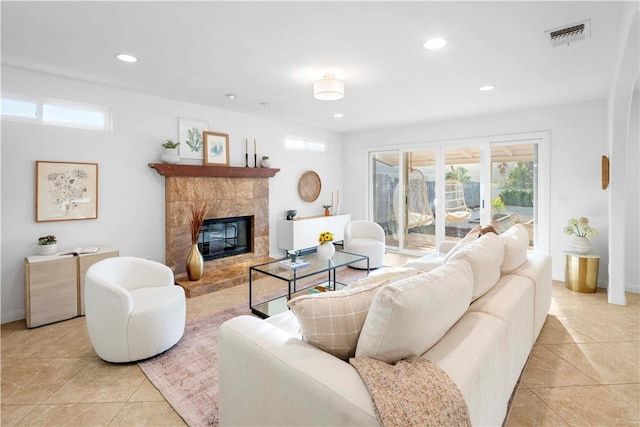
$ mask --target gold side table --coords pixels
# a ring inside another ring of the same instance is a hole
[[[596,292],[599,267],[599,255],[581,254],[570,252],[565,252],[565,287],[573,291],[587,293],[592,293]]]

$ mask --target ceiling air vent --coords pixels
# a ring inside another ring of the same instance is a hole
[[[586,20],[575,24],[551,30],[545,32],[549,37],[552,46],[567,45],[573,42],[585,39],[590,37],[590,20]]]

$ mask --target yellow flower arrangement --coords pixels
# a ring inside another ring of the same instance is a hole
[[[331,232],[325,231],[324,231],[320,233],[318,241],[320,245],[328,242],[332,242],[334,240],[334,236]]]

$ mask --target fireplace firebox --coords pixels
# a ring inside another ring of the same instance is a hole
[[[252,236],[252,216],[245,216],[241,217],[205,219],[199,236],[198,245],[205,261],[227,257],[251,252],[253,239]]]

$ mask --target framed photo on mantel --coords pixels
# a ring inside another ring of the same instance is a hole
[[[204,155],[204,164],[212,166],[229,166],[229,138],[228,134],[217,133],[213,132],[203,132],[205,152]]]
[[[89,219],[96,219],[98,211],[98,163],[83,163],[36,161],[36,222],[72,220]]]

